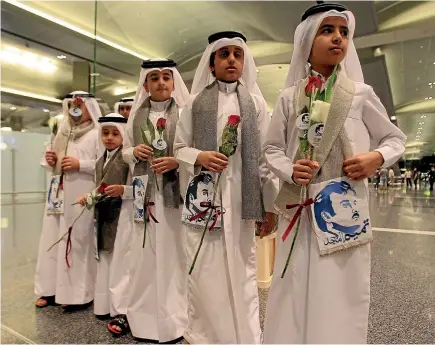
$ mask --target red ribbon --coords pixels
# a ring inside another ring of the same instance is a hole
[[[205,207],[207,208],[196,215],[189,218],[189,221],[193,221],[199,219],[197,218],[205,217],[207,214],[209,210],[213,208],[211,202],[201,202],[200,205],[201,207]]]
[[[69,260],[68,259],[68,255],[70,254],[72,247],[72,241],[71,237],[72,233],[72,226],[70,226],[68,230],[68,234],[66,246],[65,257],[66,263],[68,268],[70,268]]]
[[[308,199],[303,203],[301,204],[290,204],[286,205],[286,209],[292,209],[296,207],[298,207],[298,209],[292,219],[289,225],[284,233],[282,237],[282,241],[284,242],[290,233],[296,222],[299,218],[301,215],[303,209],[308,207],[309,206],[314,203],[314,201],[312,198]]]
[[[212,231],[216,225],[217,222],[220,216],[226,213],[220,210],[219,211],[220,206],[212,206],[212,202],[201,202],[200,205],[201,207],[205,207],[207,208],[196,215],[189,218],[189,221],[193,221],[199,218],[205,217],[207,214],[209,210],[216,210],[216,217],[211,225],[208,231]]]
[[[212,224],[209,229],[209,231],[213,231],[214,228],[220,216],[224,214],[226,212],[221,211],[217,209],[215,214],[216,216]]]
[[[143,221],[149,221],[149,217],[150,218],[156,223],[159,223],[152,213],[151,206],[153,206],[156,204],[153,202],[147,202],[143,204],[147,207],[148,216],[146,220]]]

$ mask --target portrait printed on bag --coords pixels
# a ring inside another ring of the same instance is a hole
[[[361,234],[366,232],[366,229],[369,224],[369,220],[367,207],[361,201],[361,197],[358,196],[356,190],[347,181],[332,181],[325,186],[317,195],[314,200],[314,214],[317,227],[323,232],[330,234],[333,241],[340,239],[343,241],[347,241]]]

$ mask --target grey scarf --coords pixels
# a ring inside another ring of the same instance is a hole
[[[174,170],[167,173],[163,174],[163,190],[164,206],[168,208],[178,208],[181,203],[180,191],[178,173]],[[168,105],[167,114],[166,128],[164,131],[164,139],[168,145],[167,150],[167,156],[173,157],[173,144],[175,136],[176,125],[179,118],[179,110],[173,98],[172,98]],[[146,122],[149,116],[151,105],[149,96],[142,104],[136,112],[133,119],[133,137],[135,146],[144,143],[142,137],[141,128]],[[133,176],[139,176],[147,174],[151,175],[153,173],[149,168],[149,162],[144,161],[140,161],[135,164]],[[146,194],[146,198],[150,197],[153,184],[149,182]]]
[[[257,113],[253,99],[249,93],[243,85],[238,84],[236,91],[239,103],[241,120],[241,137],[242,177],[242,219],[261,221],[264,219],[264,209],[262,200],[259,167],[260,148],[259,133],[257,125]],[[217,138],[217,126],[218,100],[219,92],[218,83],[214,82],[203,90],[195,99],[192,105],[193,137],[193,141],[196,148],[203,151],[217,151],[218,147]]]
[[[343,167],[344,160],[352,156],[352,149],[344,125],[350,109],[355,91],[354,83],[346,77],[344,73],[339,73],[337,80],[334,87],[329,114],[326,122],[322,139],[319,146],[315,150],[315,155],[320,167],[315,173],[312,179],[312,183],[317,183],[344,176]],[[287,218],[291,219],[296,211],[296,209],[290,210],[286,210],[286,205],[299,203],[300,197],[301,187],[297,185],[284,182],[279,193],[274,207],[283,215]],[[295,89],[293,101],[293,113],[299,115],[308,101],[304,91],[307,80],[301,80],[297,85]],[[302,153],[299,150],[294,161],[304,158]],[[300,143],[287,143],[290,145],[297,145]]]

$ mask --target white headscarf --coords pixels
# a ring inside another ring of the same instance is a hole
[[[68,106],[71,101],[75,98],[73,97],[79,97],[83,99],[91,118],[95,125],[98,125],[98,119],[102,116],[100,108],[96,99],[90,94],[86,92],[82,91],[73,91],[68,96],[63,99],[62,104],[63,115],[64,115],[62,123],[66,123],[66,121],[69,121],[69,110]]]
[[[308,60],[312,47],[314,39],[321,24],[324,18],[334,16],[342,17],[347,20],[349,31],[349,40],[348,49],[345,57],[340,64],[342,73],[343,71],[348,78],[356,82],[364,82],[362,70],[353,40],[355,29],[355,19],[353,14],[349,11],[340,12],[336,10],[331,10],[310,16],[298,25],[295,32],[294,49],[286,81],[285,88],[296,85],[298,81],[307,77],[309,70]]]
[[[171,95],[174,99],[178,107],[181,108],[185,106],[189,100],[190,95],[188,90],[179,72],[176,67],[164,67],[160,68],[142,68],[140,74],[137,90],[134,98],[134,102],[130,114],[131,118],[149,95],[145,90],[144,85],[147,75],[151,72],[156,70],[160,71],[165,70],[171,70],[173,74],[174,84],[174,90]],[[148,61],[167,61],[167,59],[152,59]]]
[[[124,138],[125,130],[125,129],[127,122],[114,122],[117,120],[111,121],[107,121],[108,119],[113,118],[119,119],[123,119],[128,120],[121,115],[117,113],[111,113],[103,117],[106,121],[100,123],[101,128],[108,126],[116,126],[119,131],[122,137]],[[100,130],[100,134],[101,136],[101,132]],[[102,121],[102,119],[99,120]],[[123,121],[125,120],[120,120]]]
[[[210,57],[212,53],[226,46],[231,46],[229,45],[237,46],[243,49],[244,53],[244,66],[240,82],[247,88],[249,92],[262,96],[262,94],[256,82],[257,74],[256,66],[252,55],[248,47],[243,39],[239,37],[233,38],[221,38],[209,44],[203,54],[199,64],[196,70],[192,85],[191,94],[199,94],[204,88],[213,83],[216,79],[213,75],[210,69]]]
[[[125,122],[114,122],[115,120],[113,121],[106,121],[98,123],[101,127],[100,131],[99,129],[98,139],[101,146],[99,158],[105,153],[105,149],[103,144],[102,143],[102,129],[107,126],[115,126],[119,131],[124,141],[125,135],[125,128],[127,123]],[[116,118],[123,119],[120,121],[123,121],[128,120],[121,115],[117,113],[110,113],[99,120],[105,119]]]
[[[120,101],[115,103],[114,107],[114,111],[115,113],[119,113],[119,107],[120,105],[124,105],[131,106],[132,107],[134,103],[134,98],[132,97],[125,97],[120,100]]]

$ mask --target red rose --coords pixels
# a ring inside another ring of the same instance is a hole
[[[98,193],[103,194],[105,189],[106,189],[108,185],[106,183],[102,183],[98,188]]]
[[[157,122],[157,126],[156,126],[158,131],[162,131],[165,130],[166,126],[166,119],[164,118],[159,118]]]
[[[77,97],[75,98],[74,98],[72,103],[76,106],[78,107],[82,105],[84,102],[82,98],[78,97]]]
[[[305,94],[308,96],[310,96],[312,92],[316,89],[321,89],[323,82],[321,78],[317,76],[314,77],[310,76],[308,78],[308,82],[305,88]]]
[[[228,121],[228,125],[231,127],[239,126],[238,125],[240,122],[240,116],[238,115],[230,115]]]

